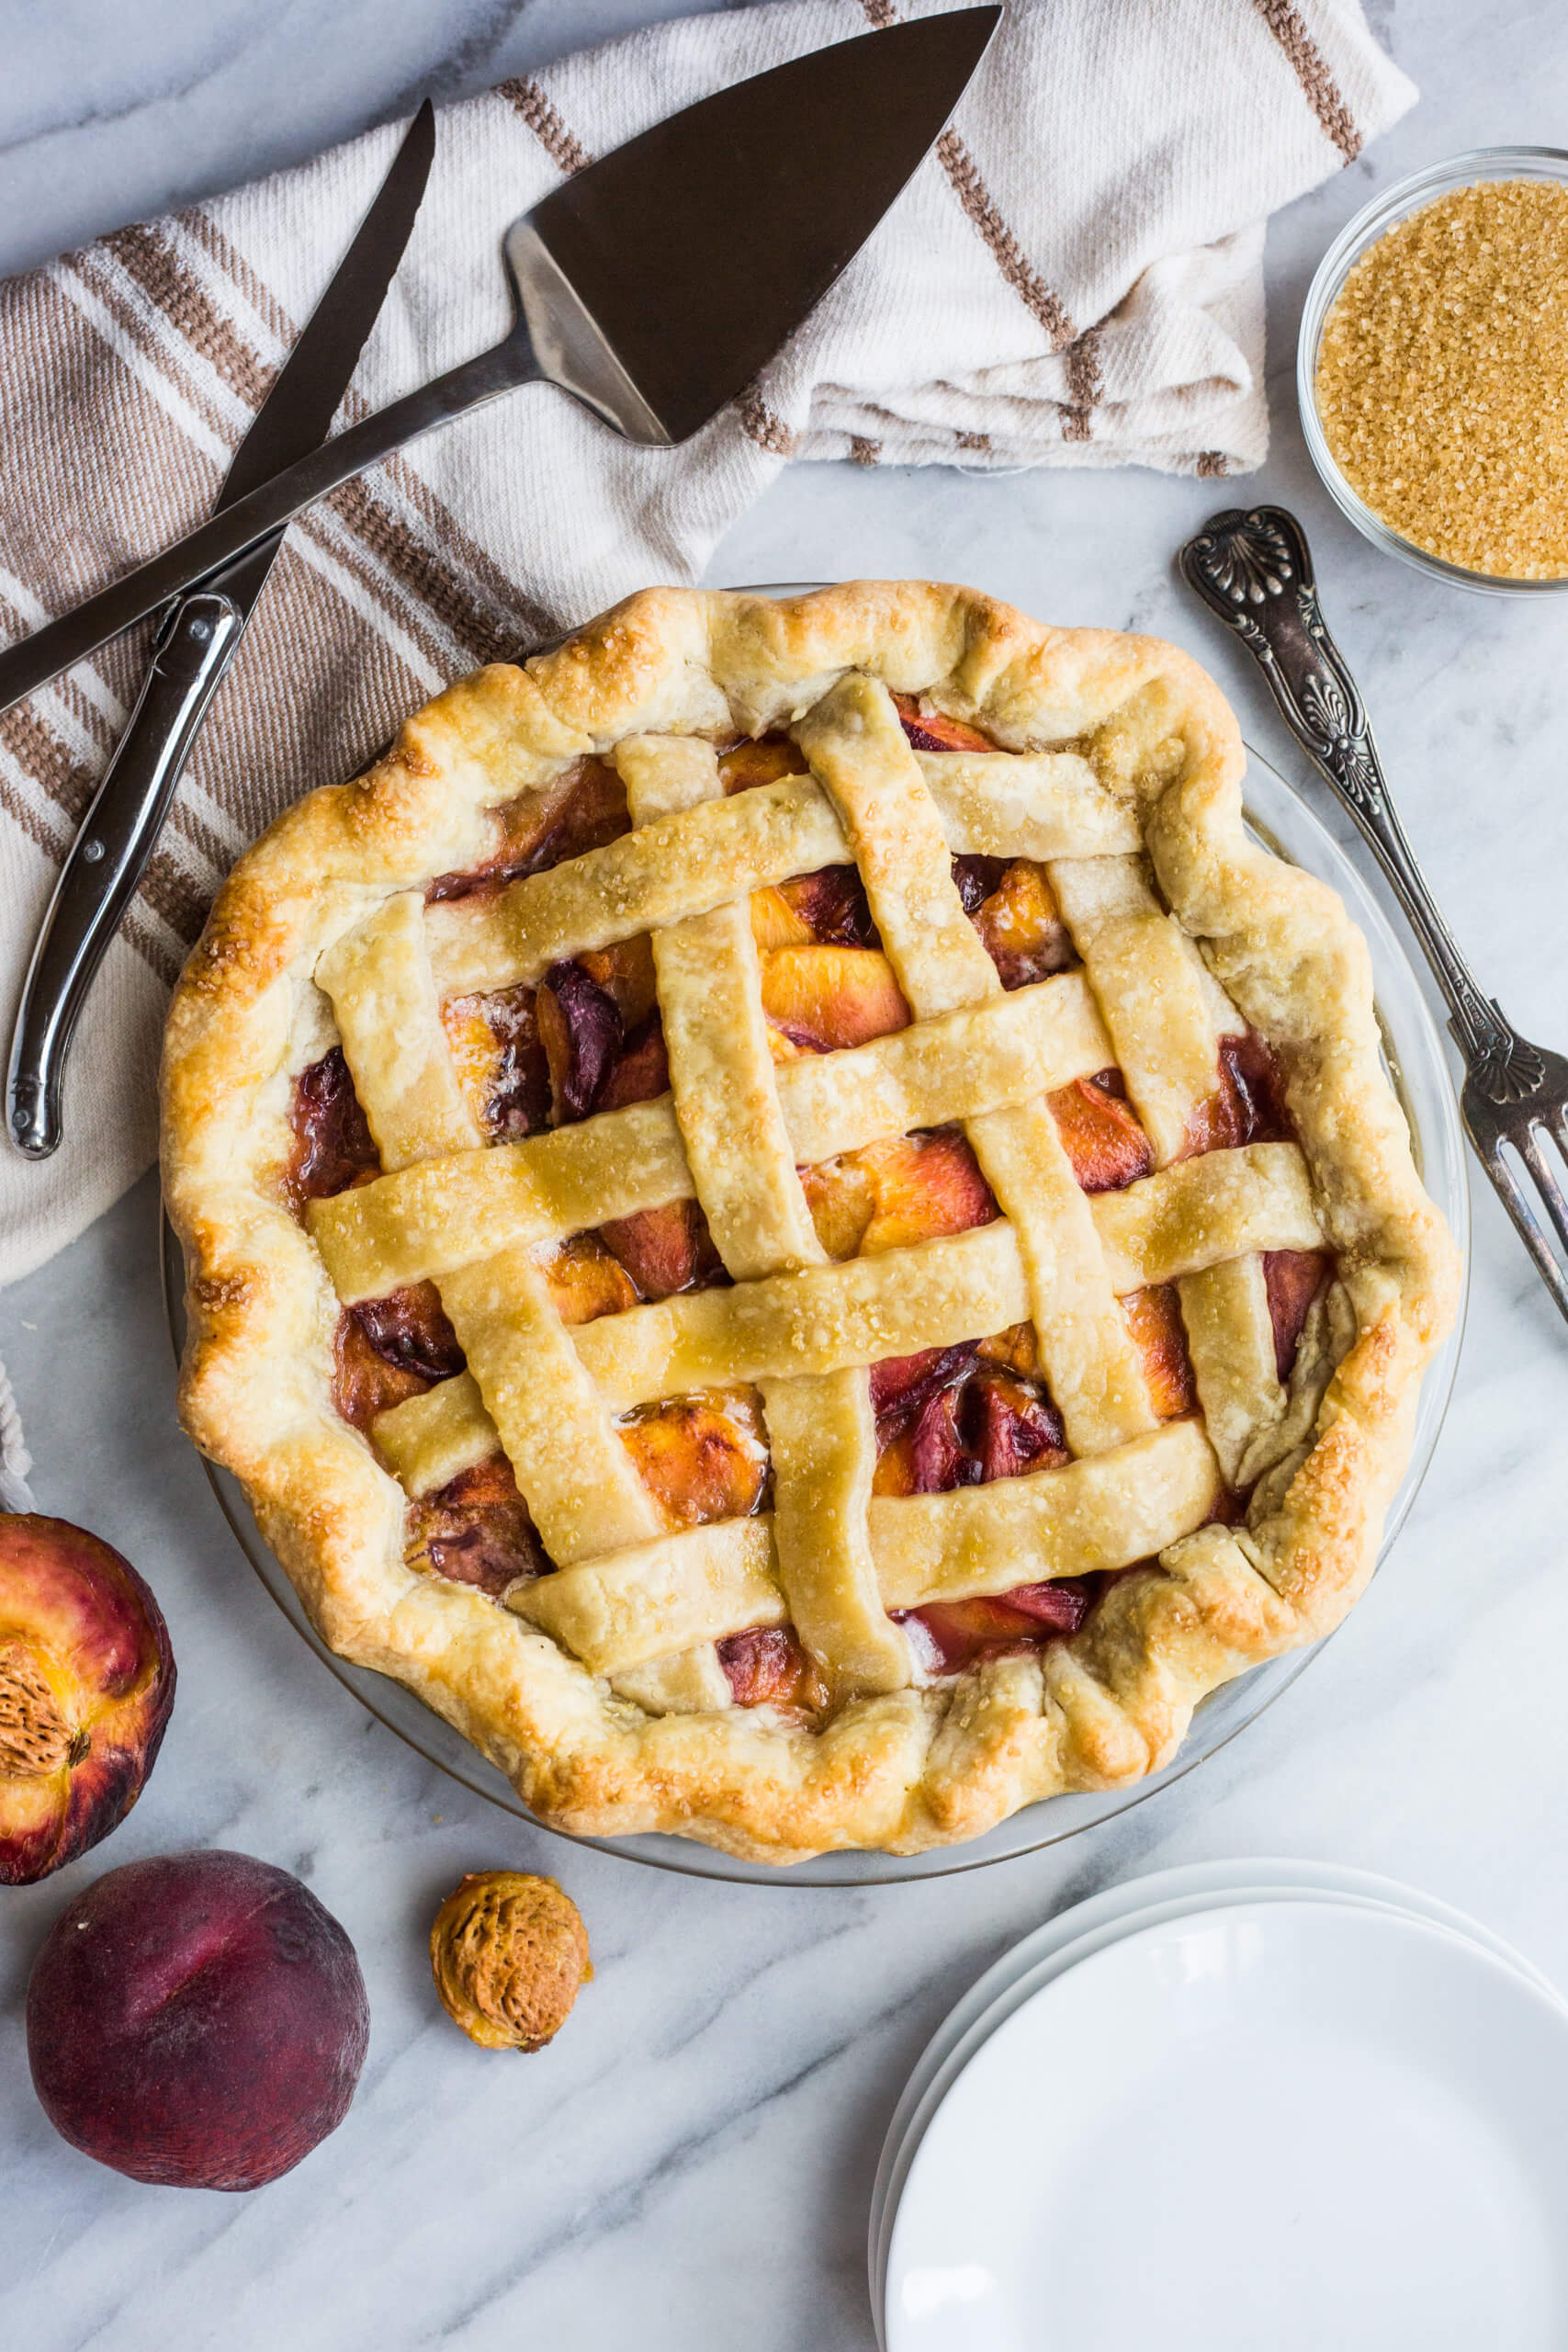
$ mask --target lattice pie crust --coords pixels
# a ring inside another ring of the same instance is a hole
[[[1238,729],[1216,687],[1178,650],[1140,637],[1050,629],[965,589],[863,582],[780,604],[746,594],[648,591],[525,669],[496,665],[457,684],[407,722],[391,753],[355,784],[315,791],[284,816],[233,870],[175,996],[164,1057],[164,1186],[190,1275],[183,1416],[197,1443],[243,1478],[266,1535],[335,1650],[408,1683],[495,1761],[546,1819],[589,1834],[667,1829],[771,1861],[847,1845],[908,1852],[975,1836],[1032,1800],[1134,1781],[1170,1758],[1201,1697],[1250,1665],[1326,1633],[1364,1586],[1409,1446],[1419,1375],[1454,1311],[1457,1254],[1419,1183],[1379,1052],[1365,946],[1327,888],[1266,854],[1243,831]],[[671,1091],[513,1142],[488,1142],[456,1070],[440,1007],[650,933]],[[877,1494],[867,1366],[1031,1323],[1070,1460],[943,1493]],[[749,894],[852,860],[911,1024],[849,1049],[776,1060],[762,1012]],[[817,1236],[798,1171],[886,1138],[959,1123],[1001,1214],[973,1229],[832,1263]],[[615,1418],[652,1400],[741,1383],[759,1389],[773,1466],[768,1510],[673,1529],[638,1475]],[[565,1327],[540,1267],[563,1238],[694,1195],[730,1281]],[[553,1568],[496,1597],[410,1565],[408,1507],[502,1445]],[[357,1430],[333,1406],[333,1335],[343,1307],[434,1280],[468,1367]],[[504,888],[427,902],[431,878],[483,866],[510,817],[592,752],[619,771],[633,830]],[[1071,935],[1077,967],[1007,991],[953,885],[953,854],[1039,861]],[[903,1629],[907,1611],[1086,1575],[1103,1578],[1079,1630],[933,1675]],[[295,1080],[339,1041],[386,1172],[300,1212],[286,1183]],[[1152,1172],[1117,1190],[1081,1192],[1044,1096],[1113,1065],[1152,1148]],[[1293,1139],[1190,1153],[1224,1040],[1250,1027],[1278,1057]],[[715,1643],[787,1622],[818,1666],[831,1703],[815,1717],[732,1702]],[[1119,1298],[1175,1283],[1201,1410],[1161,1420]],[[1335,1265],[1283,1385],[1276,1368],[1261,1252],[1327,1250]],[[810,769],[724,797],[715,748],[787,729]],[[893,694],[981,730],[997,751],[913,749]]]

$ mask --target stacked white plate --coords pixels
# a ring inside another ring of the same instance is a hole
[[[1122,1884],[1055,1917],[1005,1955],[958,2004],[927,2049],[895,2112],[875,2179],[868,2242],[872,2300],[882,2352],[1562,2352],[1568,2344],[1568,2008],[1541,1973],[1482,1925],[1416,1891],[1362,1872],[1296,1860],[1197,1864]]]

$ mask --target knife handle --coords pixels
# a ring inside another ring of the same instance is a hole
[[[180,598],[161,628],[140,698],[60,875],[28,967],[14,1034],[7,1093],[9,1132],[16,1148],[33,1159],[49,1157],[61,1142],[61,1093],[64,1066],[79,1012],[106,950],[145,869],[193,740],[243,628],[242,614],[227,595],[203,591]]]

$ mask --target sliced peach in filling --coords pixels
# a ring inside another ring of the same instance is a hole
[[[420,1571],[475,1587],[495,1598],[520,1576],[538,1574],[550,1567],[505,1453],[498,1453],[463,1472],[437,1492],[416,1500],[408,1507],[408,1563]]]
[[[1017,989],[1067,968],[1077,961],[1076,949],[1061,916],[1043,865],[1028,860],[1014,860],[1006,868],[995,888],[981,902],[971,919],[1006,989]]]
[[[381,1173],[378,1153],[360,1106],[342,1048],[336,1048],[300,1072],[295,1083],[290,1116],[294,1143],[284,1180],[295,1203],[331,1196]]]
[[[1063,1579],[1019,1588],[1006,1594],[925,1607],[898,1616],[919,1661],[928,1674],[957,1673],[978,1659],[1077,1633],[1089,1612],[1094,1596],[1091,1579]]]
[[[752,934],[759,950],[810,944],[814,935],[808,923],[797,913],[778,887],[768,886],[750,893],[750,914]]]
[[[570,1237],[541,1264],[553,1305],[563,1324],[578,1327],[606,1314],[625,1311],[638,1303],[638,1293],[627,1271],[599,1237],[590,1232]]]
[[[1264,1253],[1264,1272],[1274,1336],[1278,1375],[1282,1383],[1290,1379],[1310,1307],[1333,1273],[1333,1259],[1325,1252],[1272,1251]]]
[[[547,867],[614,839],[630,828],[624,787],[614,766],[590,754],[574,763],[545,792],[525,794],[496,811],[499,836],[490,854],[472,868],[440,875],[426,887],[426,900],[436,902],[496,890],[523,875]]]
[[[442,1007],[441,1017],[460,1084],[488,1136],[497,1140],[519,1139],[542,1129],[549,1121],[551,1090],[547,1065],[536,1018],[536,991],[519,985],[504,991],[451,999]]]
[[[774,782],[788,775],[806,772],[808,763],[788,735],[769,734],[758,739],[742,741],[720,755],[717,767],[724,793],[731,795]]]
[[[791,1626],[749,1629],[720,1640],[716,1648],[737,1705],[746,1707],[769,1704],[797,1715],[815,1716],[825,1711],[829,1696],[825,1681]]]
[[[1283,1074],[1272,1050],[1263,1038],[1251,1030],[1221,1038],[1215,1091],[1190,1114],[1182,1158],[1257,1142],[1293,1140],[1293,1130],[1286,1105]]]
[[[1123,1296],[1119,1304],[1139,1353],[1155,1408],[1161,1419],[1176,1418],[1193,1409],[1197,1401],[1194,1379],[1176,1286],[1167,1284],[1139,1290]]]
[[[619,1431],[643,1480],[673,1526],[694,1525],[750,1515],[761,1508],[767,1487],[769,1460],[759,1396],[750,1389],[696,1391],[637,1409],[622,1421]]]
[[[1118,1189],[1149,1173],[1154,1164],[1151,1142],[1124,1098],[1111,1088],[1120,1083],[1115,1072],[1104,1072],[1090,1080],[1077,1080],[1045,1097],[1079,1186],[1088,1193]]]
[[[464,1369],[465,1358],[433,1283],[425,1282],[344,1311],[339,1317],[334,1336],[333,1397],[340,1415],[354,1426],[366,1430],[378,1414]]]
[[[791,914],[805,926],[807,939],[820,944],[875,948],[881,945],[859,869],[853,865],[826,867],[779,885],[778,895]]]
[[[608,1223],[600,1229],[601,1238],[630,1276],[642,1298],[659,1300],[682,1291],[705,1287],[726,1276],[701,1207],[695,1200],[688,1199]]]
[[[646,932],[619,942],[604,950],[583,952],[573,960],[614,1001],[629,1033],[654,1010],[658,1001],[651,940]]]
[[[924,697],[896,694],[894,699],[906,737],[913,750],[932,752],[957,751],[994,752],[997,747],[987,737],[971,726],[928,707]]]
[[[761,950],[761,1001],[769,1021],[795,1044],[818,1053],[855,1046],[908,1026],[909,1012],[886,958],[875,950],[835,945],[810,945]]]
[[[996,1202],[965,1138],[957,1130],[942,1129],[888,1140],[800,1171],[803,1187],[822,1246],[836,1261],[859,1254],[872,1255],[924,1239],[961,1232],[991,1221],[997,1215]]]

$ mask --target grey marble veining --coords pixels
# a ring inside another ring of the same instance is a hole
[[[1269,1852],[1329,1857],[1410,1879],[1479,1913],[1568,1983],[1568,1900],[1556,1831],[1568,1799],[1563,1481],[1568,1465],[1568,1340],[1484,1186],[1477,1189],[1470,1321],[1453,1407],[1424,1491],[1391,1561],[1333,1646],[1253,1729],[1184,1784],[1065,1849],[950,1880],[861,1893],[736,1888],[660,1873],[525,1832],[406,1751],[311,1660],[237,1553],[174,1415],[149,1180],[70,1252],[0,1300],[0,1342],[28,1417],[40,1505],[100,1529],[149,1575],[169,1614],[182,1679],[169,1740],[141,1804],[112,1842],[45,1886],[0,1895],[0,2342],[37,2352],[252,2352],[557,2346],[858,2352],[871,2341],[864,2282],[864,2215],[880,2138],[904,2077],[945,2008],[1001,1949],[1050,1911],[1113,1879],[1179,1860]],[[1516,605],[1443,589],[1366,549],[1315,487],[1293,419],[1293,328],[1311,268],[1336,229],[1375,187],[1427,160],[1485,141],[1550,139],[1568,100],[1568,38],[1556,10],[1507,0],[1481,17],[1466,0],[1383,1],[1374,20],[1427,96],[1414,115],[1346,175],[1275,222],[1269,243],[1275,453],[1240,494],[1292,503],[1308,526],[1330,620],[1364,686],[1416,848],[1483,978],[1530,1035],[1568,1040],[1562,880],[1567,859],[1568,601]],[[371,2057],[350,2120],[293,2176],[249,2199],[155,2190],[119,2180],[60,2143],[31,2098],[19,2024],[28,1965],[66,1894],[115,1862],[204,1842],[238,1846],[299,1871],[354,1935],[374,2006]],[[0,0],[0,269],[112,224],[295,159],[434,88],[449,96],[665,11],[653,0],[213,1],[195,13],[161,0]],[[1303,769],[1248,669],[1171,574],[1172,549],[1217,503],[1215,486],[1133,472],[994,477],[795,468],[718,549],[712,576],[735,582],[904,571],[974,579],[1046,617],[1168,633],[1216,670],[1258,747],[1298,781]],[[598,1973],[557,2046],[527,2063],[471,2049],[437,2009],[423,1951],[434,1905],[463,1871],[503,1862],[558,1872],[588,1920]]]

